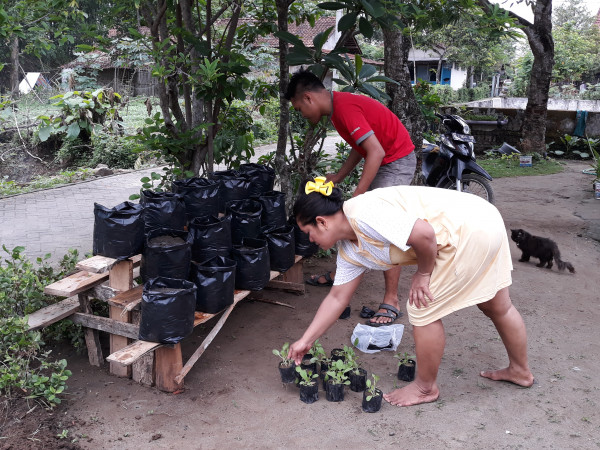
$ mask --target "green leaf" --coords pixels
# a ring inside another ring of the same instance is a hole
[[[355,26],[358,13],[354,12],[352,12],[345,15],[339,20],[338,25],[338,30],[342,32],[347,30]]]
[[[323,3],[316,4],[319,8],[327,10],[337,10],[347,8],[348,6],[347,4],[338,2],[323,2]]]
[[[359,30],[363,36],[367,38],[371,38],[373,35],[374,30],[372,26],[369,22],[365,17],[360,17],[359,20]]]
[[[151,174],[151,178],[154,180],[160,180],[162,178],[161,175],[155,172],[152,172]]]
[[[291,33],[290,33],[286,31],[279,31],[272,34],[276,35],[275,36],[295,46],[300,47],[305,47],[304,44],[301,39]]]
[[[366,64],[360,69],[359,78],[367,78],[371,76],[376,73],[377,73],[377,70],[375,66],[368,64]]]
[[[77,122],[73,122],[68,126],[67,131],[67,139],[72,140],[78,137],[80,132],[80,128],[78,123]]]
[[[50,136],[51,132],[53,128],[52,126],[46,126],[44,127],[40,127],[38,132],[38,136],[41,142],[43,142],[47,141]]]

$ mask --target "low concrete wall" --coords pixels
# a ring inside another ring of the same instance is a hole
[[[500,126],[495,124],[487,125],[471,125],[472,132],[476,140],[475,151],[479,154],[491,148],[499,147],[504,141],[518,148],[522,137],[520,132],[524,118],[524,111],[527,102],[527,98],[492,98],[462,104],[475,114],[498,116],[505,116],[508,120],[508,125]],[[557,100],[551,99],[548,106],[546,138],[546,142],[559,141],[560,137],[566,134],[572,135],[576,125],[576,114],[578,110],[588,111],[585,133],[588,137],[600,138],[600,101],[584,100]],[[448,112],[456,112],[455,108],[443,108]]]

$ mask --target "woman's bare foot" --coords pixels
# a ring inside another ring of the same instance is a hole
[[[439,396],[439,389],[435,384],[430,390],[424,390],[417,385],[417,383],[413,382],[407,386],[393,391],[390,393],[384,395],[384,399],[391,404],[395,406],[409,406],[436,401]]]
[[[511,382],[517,385],[525,387],[531,387],[534,383],[534,378],[531,372],[527,370],[521,372],[508,367],[503,369],[498,370],[486,371],[481,371],[480,376],[496,381],[506,381]]]

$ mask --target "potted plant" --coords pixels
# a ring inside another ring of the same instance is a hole
[[[398,368],[398,379],[400,380],[409,382],[414,380],[415,374],[416,364],[415,357],[410,355],[406,352],[402,354],[399,353],[394,356],[399,359]]]
[[[331,361],[342,360],[344,359],[344,350],[341,348],[335,348],[331,350]]]
[[[344,360],[346,364],[349,368],[348,374],[350,382],[350,389],[355,392],[363,392],[366,388],[366,384],[367,374],[366,370],[360,367],[358,363],[358,357],[355,352],[353,348],[349,346],[344,346]]]
[[[279,370],[281,377],[282,383],[289,383],[294,382],[296,378],[295,373],[295,362],[291,359],[288,358],[289,348],[290,345],[287,341],[283,346],[281,350],[274,349],[272,352],[283,360],[279,362]]]
[[[344,386],[350,384],[347,374],[349,367],[341,360],[332,361],[330,368],[327,372],[326,393],[326,400],[333,402],[339,402],[344,400]]]
[[[383,395],[381,390],[377,386],[377,382],[379,381],[379,377],[372,373],[372,380],[368,379],[366,382],[366,389],[363,394],[362,407],[363,411],[370,413],[379,411],[381,407],[382,403]]]
[[[318,400],[318,383],[316,379],[318,375],[309,370],[306,370],[301,367],[296,367],[296,371],[299,377],[298,384],[300,388],[300,400],[305,403],[309,404],[313,403]]]

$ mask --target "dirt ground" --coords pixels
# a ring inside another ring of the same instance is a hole
[[[379,413],[368,414],[361,411],[361,394],[347,391],[344,402],[329,403],[321,389],[319,401],[309,406],[300,401],[296,386],[281,384],[273,349],[299,338],[328,289],[308,286],[305,296],[269,290],[260,294],[265,298],[292,304],[295,309],[246,300],[237,306],[217,337],[185,379],[185,390],[177,395],[163,393],[111,375],[106,370],[89,367],[86,358],[64,347],[56,350],[57,356],[67,358],[72,374],[66,399],[46,423],[41,409],[12,421],[21,422],[4,430],[0,448],[72,448],[101,449],[342,448],[460,448],[591,449],[600,447],[600,331],[598,314],[600,251],[597,230],[600,219],[600,202],[593,199],[590,176],[581,173],[587,164],[569,163],[564,173],[548,176],[499,179],[493,181],[498,206],[509,228],[523,228],[534,234],[555,239],[565,260],[575,265],[576,274],[539,268],[533,263],[519,263],[520,252],[511,241],[514,268],[511,298],[525,320],[529,338],[529,359],[537,383],[528,389],[479,377],[480,369],[503,367],[508,361],[493,325],[475,307],[463,310],[443,319],[448,341],[439,374],[440,399],[433,403],[400,409],[385,403]],[[369,272],[352,300],[352,317],[339,321],[320,339],[326,350],[349,344],[352,330],[361,319],[358,313],[363,304],[375,309],[383,296],[382,275]],[[405,383],[397,380],[397,362],[391,351],[359,356],[364,368],[381,376],[380,384],[385,392]],[[184,341],[184,360],[195,350],[214,323],[208,323]],[[335,260],[312,258],[304,262],[305,275],[333,268]],[[408,318],[398,320],[406,327],[398,352],[415,352]],[[400,295],[405,300],[411,267],[402,272]],[[68,429],[68,438],[58,439],[55,435]]]

